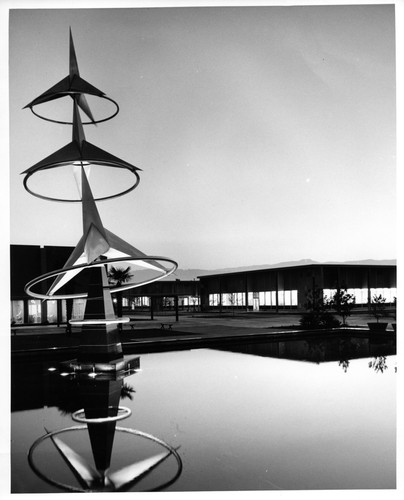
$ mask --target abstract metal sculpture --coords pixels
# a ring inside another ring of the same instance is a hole
[[[119,109],[116,103],[80,77],[72,36],[70,30],[70,75],[27,105],[36,116],[52,122],[73,125],[72,142],[23,172],[24,187],[30,194],[50,201],[82,202],[82,213],[83,235],[62,269],[43,274],[25,285],[25,292],[33,297],[43,299],[86,299],[84,318],[79,320],[69,319],[70,324],[81,327],[80,342],[78,358],[61,363],[62,375],[68,375],[76,382],[83,408],[74,410],[72,419],[86,424],[49,432],[34,442],[28,453],[28,461],[33,471],[41,478],[50,484],[67,491],[88,492],[123,491],[130,490],[160,465],[170,459],[175,461],[174,472],[153,489],[162,489],[175,481],[181,473],[182,463],[177,451],[165,442],[153,436],[134,429],[116,427],[116,422],[130,416],[131,411],[127,408],[119,406],[124,377],[139,365],[138,358],[124,360],[118,326],[130,318],[116,318],[111,294],[119,292],[161,279],[176,270],[177,262],[164,257],[148,256],[108,230],[103,225],[95,201],[114,198],[132,191],[139,183],[138,168],[85,141],[83,125],[99,123],[115,116]],[[77,199],[61,198],[34,192],[28,185],[29,178],[41,171],[70,167],[80,193]],[[88,179],[91,166],[128,170],[136,179],[129,188],[95,199]],[[124,433],[128,437],[153,443],[160,450],[145,454],[140,452],[129,464],[114,471],[110,471],[111,458],[115,432]],[[79,487],[51,477],[37,466],[35,459],[36,449],[49,438],[71,472]],[[158,275],[152,278],[113,287],[108,282],[107,265],[122,261],[156,271]],[[49,119],[34,111],[33,107],[67,96],[73,99],[73,117],[72,122]],[[58,436],[88,429],[95,468],[89,461],[87,456],[79,453]],[[109,100],[115,104],[116,110],[110,117],[95,120],[85,96],[90,95]],[[80,109],[89,117],[90,121],[81,123]],[[45,293],[42,288],[47,280],[53,280]],[[167,268],[161,262],[168,263],[171,267]]]
[[[27,105],[36,116],[52,122],[72,125],[72,141],[62,148],[24,171],[24,187],[30,194],[47,200],[69,202],[82,202],[83,235],[62,269],[43,274],[26,284],[25,291],[30,296],[43,299],[62,299],[87,298],[84,319],[79,321],[70,320],[70,324],[81,325],[86,336],[82,343],[85,353],[80,353],[90,358],[94,354],[99,362],[110,361],[115,356],[121,356],[121,348],[117,333],[116,325],[129,320],[126,318],[117,318],[114,313],[111,294],[150,283],[168,276],[176,270],[177,262],[164,257],[148,256],[108,230],[103,225],[95,202],[121,196],[136,188],[139,183],[139,168],[89,143],[85,138],[83,125],[94,124],[111,119],[119,110],[118,105],[99,90],[80,77],[72,35],[70,30],[70,52],[69,75]],[[72,167],[72,173],[76,180],[79,194],[76,199],[54,197],[34,192],[28,185],[29,179],[40,171]],[[92,166],[96,168],[105,167],[129,171],[136,179],[129,188],[110,193],[106,196],[94,198],[89,181],[89,173]],[[158,274],[150,279],[134,281],[118,287],[113,287],[108,284],[106,265],[124,261],[133,265],[155,270]],[[47,118],[34,111],[35,106],[69,96],[73,103],[73,118],[71,122]],[[116,111],[105,119],[95,119],[87,101],[88,95],[108,100],[115,104]],[[43,292],[42,285],[53,277],[54,279],[47,292]],[[80,108],[91,121],[82,122],[80,115]],[[165,267],[161,262],[168,263],[171,267]],[[106,358],[101,356],[103,348]]]

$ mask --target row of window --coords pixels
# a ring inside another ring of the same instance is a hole
[[[42,322],[57,323],[58,319],[57,312],[57,300],[47,300],[47,318],[42,318],[41,300],[29,299],[28,304],[28,317],[25,317],[24,300],[11,300],[11,324],[22,324],[26,323],[33,324]],[[283,291],[272,291],[248,292],[247,296],[248,304],[256,309],[262,306],[276,307],[278,298],[278,306],[298,306],[298,290],[285,290]],[[221,304],[225,307],[246,307],[246,294],[242,293],[235,293],[209,294],[209,305],[215,307]],[[370,288],[370,298],[380,295],[386,299],[386,303],[394,303],[397,293],[397,288]],[[123,298],[123,306],[134,310],[138,307],[150,307],[150,297],[134,297],[130,299]],[[368,288],[353,288],[346,291],[354,296],[356,304],[368,304]],[[85,310],[86,299],[73,299],[72,319],[83,319]],[[179,307],[196,307],[201,304],[198,296],[186,296],[179,299]],[[61,322],[66,322],[66,300],[61,300]],[[337,290],[334,289],[323,289],[323,297],[331,298]],[[164,305],[168,307],[174,307],[174,299],[166,296],[163,300]]]
[[[28,299],[27,316],[25,315],[24,302],[23,300],[15,300],[11,301],[11,324],[35,324],[47,321],[49,323],[57,323],[58,319],[57,302],[56,300],[48,300],[46,309],[47,313],[45,318],[42,317],[42,313],[41,300]],[[72,318],[75,319],[83,319],[86,299],[74,299],[73,301]],[[67,313],[66,310],[66,300],[61,300],[61,317],[58,321],[66,322]]]
[[[297,290],[283,290],[278,292],[274,291],[248,292],[247,296],[248,304],[255,307],[260,306],[270,306],[275,307],[277,303],[280,307],[287,306],[298,306],[298,294]],[[209,294],[209,302],[210,306],[217,306],[221,303],[224,306],[246,306],[246,294],[241,292],[236,293]]]
[[[268,306],[275,307],[277,303],[276,299],[278,298],[278,306],[282,307],[287,306],[298,306],[298,290],[284,290],[279,292],[273,291],[248,292],[247,297],[248,305],[256,308],[260,306]],[[242,292],[236,293],[209,294],[209,305],[215,307],[221,304],[226,307],[231,306],[246,306],[246,294]],[[397,288],[370,288],[370,298],[381,295],[389,303],[393,304],[397,295]],[[351,288],[346,291],[355,297],[355,302],[359,305],[368,303],[368,288]],[[337,289],[323,289],[323,296],[329,299],[336,293]]]
[[[394,303],[397,296],[397,288],[370,288],[370,300],[372,300],[375,295],[377,296],[381,295],[382,297],[386,299],[386,303]],[[350,288],[345,291],[355,297],[355,304],[368,304],[368,288]],[[330,299],[336,293],[337,289],[323,289],[323,294],[324,298]]]
[[[44,319],[42,313],[41,300],[30,299],[28,302],[28,316],[26,317],[23,300],[11,300],[11,324],[35,324],[44,322],[53,323],[57,323],[58,319],[57,300],[48,300],[46,309],[47,313]],[[146,297],[123,298],[123,307],[134,310],[138,307],[150,308],[150,297]],[[85,311],[86,299],[73,299],[72,319],[83,319]],[[179,297],[179,308],[199,306],[200,301],[198,296],[192,296]],[[66,300],[61,300],[61,310],[62,314],[58,321],[62,322],[66,322],[67,313],[66,310]],[[164,306],[174,307],[174,298],[168,297],[163,299]],[[115,297],[113,300],[116,301]]]
[[[124,308],[128,308],[134,310],[137,308],[150,307],[150,297],[143,296],[141,297],[123,298],[122,304]],[[200,305],[200,300],[198,296],[181,296],[178,301],[179,307],[187,307],[191,306],[195,307]],[[162,297],[163,307],[174,307],[175,303],[175,298],[171,296],[169,297]]]

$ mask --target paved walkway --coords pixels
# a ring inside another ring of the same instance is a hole
[[[124,324],[122,339],[123,344],[129,346],[142,344],[147,345],[162,343],[182,343],[193,340],[199,342],[241,337],[278,335],[282,333],[299,333],[300,314],[262,314],[247,313],[236,315],[211,315],[205,314],[181,315],[177,323],[174,316],[155,316],[153,320],[143,317],[132,318],[131,325]],[[59,327],[51,325],[35,325],[24,327],[13,328],[14,333],[11,338],[11,352],[21,351],[25,349],[36,349],[66,347],[72,347],[79,344],[79,330],[73,328],[72,335],[67,335],[65,325]],[[367,321],[373,321],[373,317],[366,314],[351,315],[348,321],[348,326],[364,330],[368,330]],[[391,323],[395,318],[388,318],[389,330],[392,330]],[[160,327],[163,322],[166,328]]]
[[[246,314],[228,315],[205,314],[185,315],[180,315],[179,321],[175,321],[175,316],[154,316],[153,320],[146,317],[131,317],[131,326],[124,324],[124,330],[131,330],[132,328],[136,330],[159,329],[162,323],[169,324],[177,331],[193,331],[194,329],[207,331],[213,328],[230,328],[234,329],[245,328],[252,328],[256,329],[269,328],[298,328],[301,315],[284,313],[278,314],[264,314],[244,313]],[[19,335],[65,333],[65,325],[58,326],[54,325],[29,325],[18,327],[12,327],[12,334]],[[348,326],[361,327],[367,327],[367,322],[374,321],[373,316],[366,314],[356,314],[349,317],[347,322]],[[392,322],[394,318],[388,318],[382,321]]]

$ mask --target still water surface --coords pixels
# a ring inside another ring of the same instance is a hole
[[[140,369],[120,382],[126,388],[118,404],[132,410],[129,417],[116,423],[118,430],[114,431],[110,470],[117,470],[145,457],[162,452],[154,442],[118,429],[132,429],[157,437],[178,451],[182,467],[171,457],[129,489],[136,490],[153,489],[175,477],[175,482],[164,487],[167,491],[231,490],[395,488],[396,421],[395,417],[396,361],[394,344],[390,342],[371,342],[366,338],[336,338],[243,344],[217,349],[199,349],[139,355]],[[27,454],[33,443],[47,432],[79,426],[70,414],[83,406],[76,395],[87,384],[48,370],[52,362],[29,363],[14,363],[12,377],[12,492],[52,492],[63,491],[35,474],[28,463]],[[73,485],[78,483],[51,441],[47,439],[35,449],[35,466],[58,482]],[[71,448],[91,462],[109,447],[99,438],[97,451],[93,450],[85,424],[83,429],[58,435]],[[114,383],[93,380],[87,388],[111,405]]]

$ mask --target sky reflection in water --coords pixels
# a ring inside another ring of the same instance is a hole
[[[396,443],[395,420],[396,356],[376,357],[378,348],[371,350],[364,340],[360,339],[355,350],[365,357],[344,363],[334,360],[319,363],[268,357],[268,344],[232,346],[233,351],[206,349],[140,355],[141,371],[126,378],[124,383],[133,387],[132,399],[121,399],[121,404],[132,409],[132,415],[119,425],[140,430],[157,436],[179,450],[184,466],[181,476],[168,490],[318,489],[395,488],[395,455]],[[12,416],[12,482],[14,492],[53,491],[32,474],[26,462],[26,452],[33,442],[44,433],[43,427],[54,429],[75,425],[69,415],[63,415],[56,407],[15,412]],[[111,467],[130,461],[132,451],[116,433]],[[278,355],[294,356],[289,346],[277,345]],[[369,364],[376,360],[387,364],[382,372]],[[308,347],[307,342],[297,347],[300,352]],[[46,386],[36,389],[46,391]]]

